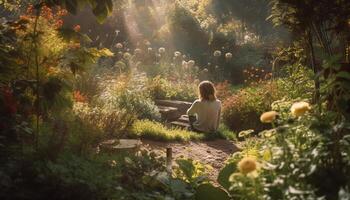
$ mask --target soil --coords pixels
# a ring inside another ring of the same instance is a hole
[[[143,148],[154,151],[156,154],[166,156],[166,148],[172,148],[173,159],[182,158],[189,158],[211,166],[214,169],[209,171],[209,177],[212,181],[216,182],[217,177],[220,170],[225,164],[225,162],[234,152],[239,151],[239,148],[231,141],[220,139],[216,140],[209,141],[189,142],[185,143],[175,142],[168,143],[164,142],[160,142],[148,140],[142,140]]]

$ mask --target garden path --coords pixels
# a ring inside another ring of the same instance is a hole
[[[147,140],[142,140],[143,147],[154,152],[159,155],[166,156],[166,148],[172,147],[173,159],[182,158],[189,158],[211,166],[213,169],[209,171],[209,178],[215,182],[221,168],[225,165],[225,161],[235,152],[240,150],[232,141],[221,139],[216,140],[208,141],[193,141],[184,143],[176,142],[168,142],[170,143]]]

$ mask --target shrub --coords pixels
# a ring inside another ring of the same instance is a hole
[[[280,199],[284,198],[293,199],[316,199],[320,198],[329,199],[336,199],[348,195],[346,189],[349,185],[349,181],[348,173],[350,169],[348,149],[349,137],[349,128],[340,124],[347,124],[344,117],[340,120],[340,115],[329,111],[321,113],[317,113],[317,105],[310,106],[305,102],[296,103],[292,101],[278,101],[273,103],[272,108],[279,112],[280,118],[274,120],[275,128],[261,132],[260,134],[263,139],[249,138],[246,143],[242,152],[237,152],[229,159],[228,163],[220,173],[219,178],[219,183],[229,190],[233,198],[238,199]],[[254,173],[243,174],[240,168],[243,162],[248,157],[254,157]],[[294,108],[299,104],[299,112],[296,117]],[[333,137],[335,135],[339,136],[337,138]]]
[[[148,86],[152,96],[155,99],[172,99],[176,100],[193,101],[197,98],[197,86],[198,82],[189,82],[181,80],[176,81],[172,82],[164,78],[161,78],[161,76],[155,76],[148,84]]]
[[[240,90],[240,91],[224,100],[223,103],[223,118],[224,122],[227,126],[233,130],[238,132],[242,130],[250,129],[254,129],[257,131],[267,128],[266,125],[262,125],[259,120],[260,115],[258,114],[270,109],[271,103],[275,100],[282,99],[284,94],[279,91],[275,83],[268,82],[264,82],[263,84],[255,86],[250,86]]]
[[[203,138],[203,135],[193,132],[180,129],[172,128],[171,129],[167,128],[163,125],[161,123],[149,121],[150,120],[143,120],[139,121],[136,121],[132,126],[130,132],[131,136],[136,136],[138,137],[151,139],[163,141],[182,141],[197,140]]]
[[[231,96],[232,96],[233,93],[231,89],[231,84],[226,80],[227,81],[217,83],[216,85],[215,83],[216,94],[218,99],[224,100]]]
[[[155,175],[164,171],[164,160],[147,151],[139,151],[138,153],[118,154],[111,155],[103,154],[83,156],[66,152],[58,157],[55,161],[41,160],[27,154],[23,158],[19,159],[12,158],[12,160],[0,166],[0,199],[47,199],[51,198],[64,200],[69,199],[134,199],[135,192],[142,196],[149,196],[153,194],[160,196],[159,192],[166,193],[171,193],[167,189],[162,190],[153,185],[147,184],[154,180]]]
[[[304,99],[311,99],[313,95],[314,90],[314,86],[313,73],[311,69],[309,69],[302,65],[294,65],[290,66],[286,66],[282,71],[283,75],[283,77],[276,80],[276,84],[277,84],[280,91],[286,94],[286,99],[295,99],[299,98]]]

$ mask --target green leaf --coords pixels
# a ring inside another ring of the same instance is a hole
[[[170,181],[170,188],[173,194],[182,194],[187,193],[190,191],[186,188],[188,188],[188,185],[183,181],[179,179],[175,179]]]
[[[195,167],[192,162],[192,160],[188,159],[190,160],[184,159],[180,159],[176,160],[176,162],[179,166],[180,170],[183,172],[186,177],[186,178],[191,179],[195,172]]]
[[[195,198],[197,200],[228,200],[230,199],[226,191],[223,190],[217,187],[215,187],[211,184],[202,184],[197,188]]]
[[[226,165],[219,173],[217,180],[221,186],[222,186],[226,189],[229,190],[230,185],[231,187],[231,182],[230,184],[229,179],[230,175],[236,171],[236,165],[234,163],[230,163]]]
[[[339,78],[343,78],[348,79],[350,80],[350,73],[348,72],[342,71],[340,72],[339,72],[335,75]]]

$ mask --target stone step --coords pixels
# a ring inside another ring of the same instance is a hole
[[[158,104],[157,108],[158,106],[159,112],[163,113],[167,112],[178,111],[178,108],[174,107],[166,106],[159,106]]]
[[[189,120],[188,115],[183,115],[178,119],[177,120],[177,121],[187,123],[189,123]]]
[[[157,106],[161,115],[162,119],[162,120],[167,121],[173,121],[179,118],[180,116],[181,118],[181,113],[177,110],[179,109],[175,107],[165,106],[161,106],[159,105]]]
[[[184,129],[187,129],[191,126],[189,124],[184,122],[178,121],[174,121],[170,123],[171,125],[171,126]]]
[[[166,106],[178,108],[178,110],[181,114],[185,114],[188,109],[189,109],[192,104],[191,102],[182,101],[174,100],[155,100],[155,104],[159,106]]]
[[[136,139],[112,139],[100,143],[98,148],[101,151],[109,153],[125,151],[134,151],[138,149],[142,144],[142,143],[140,140]]]

